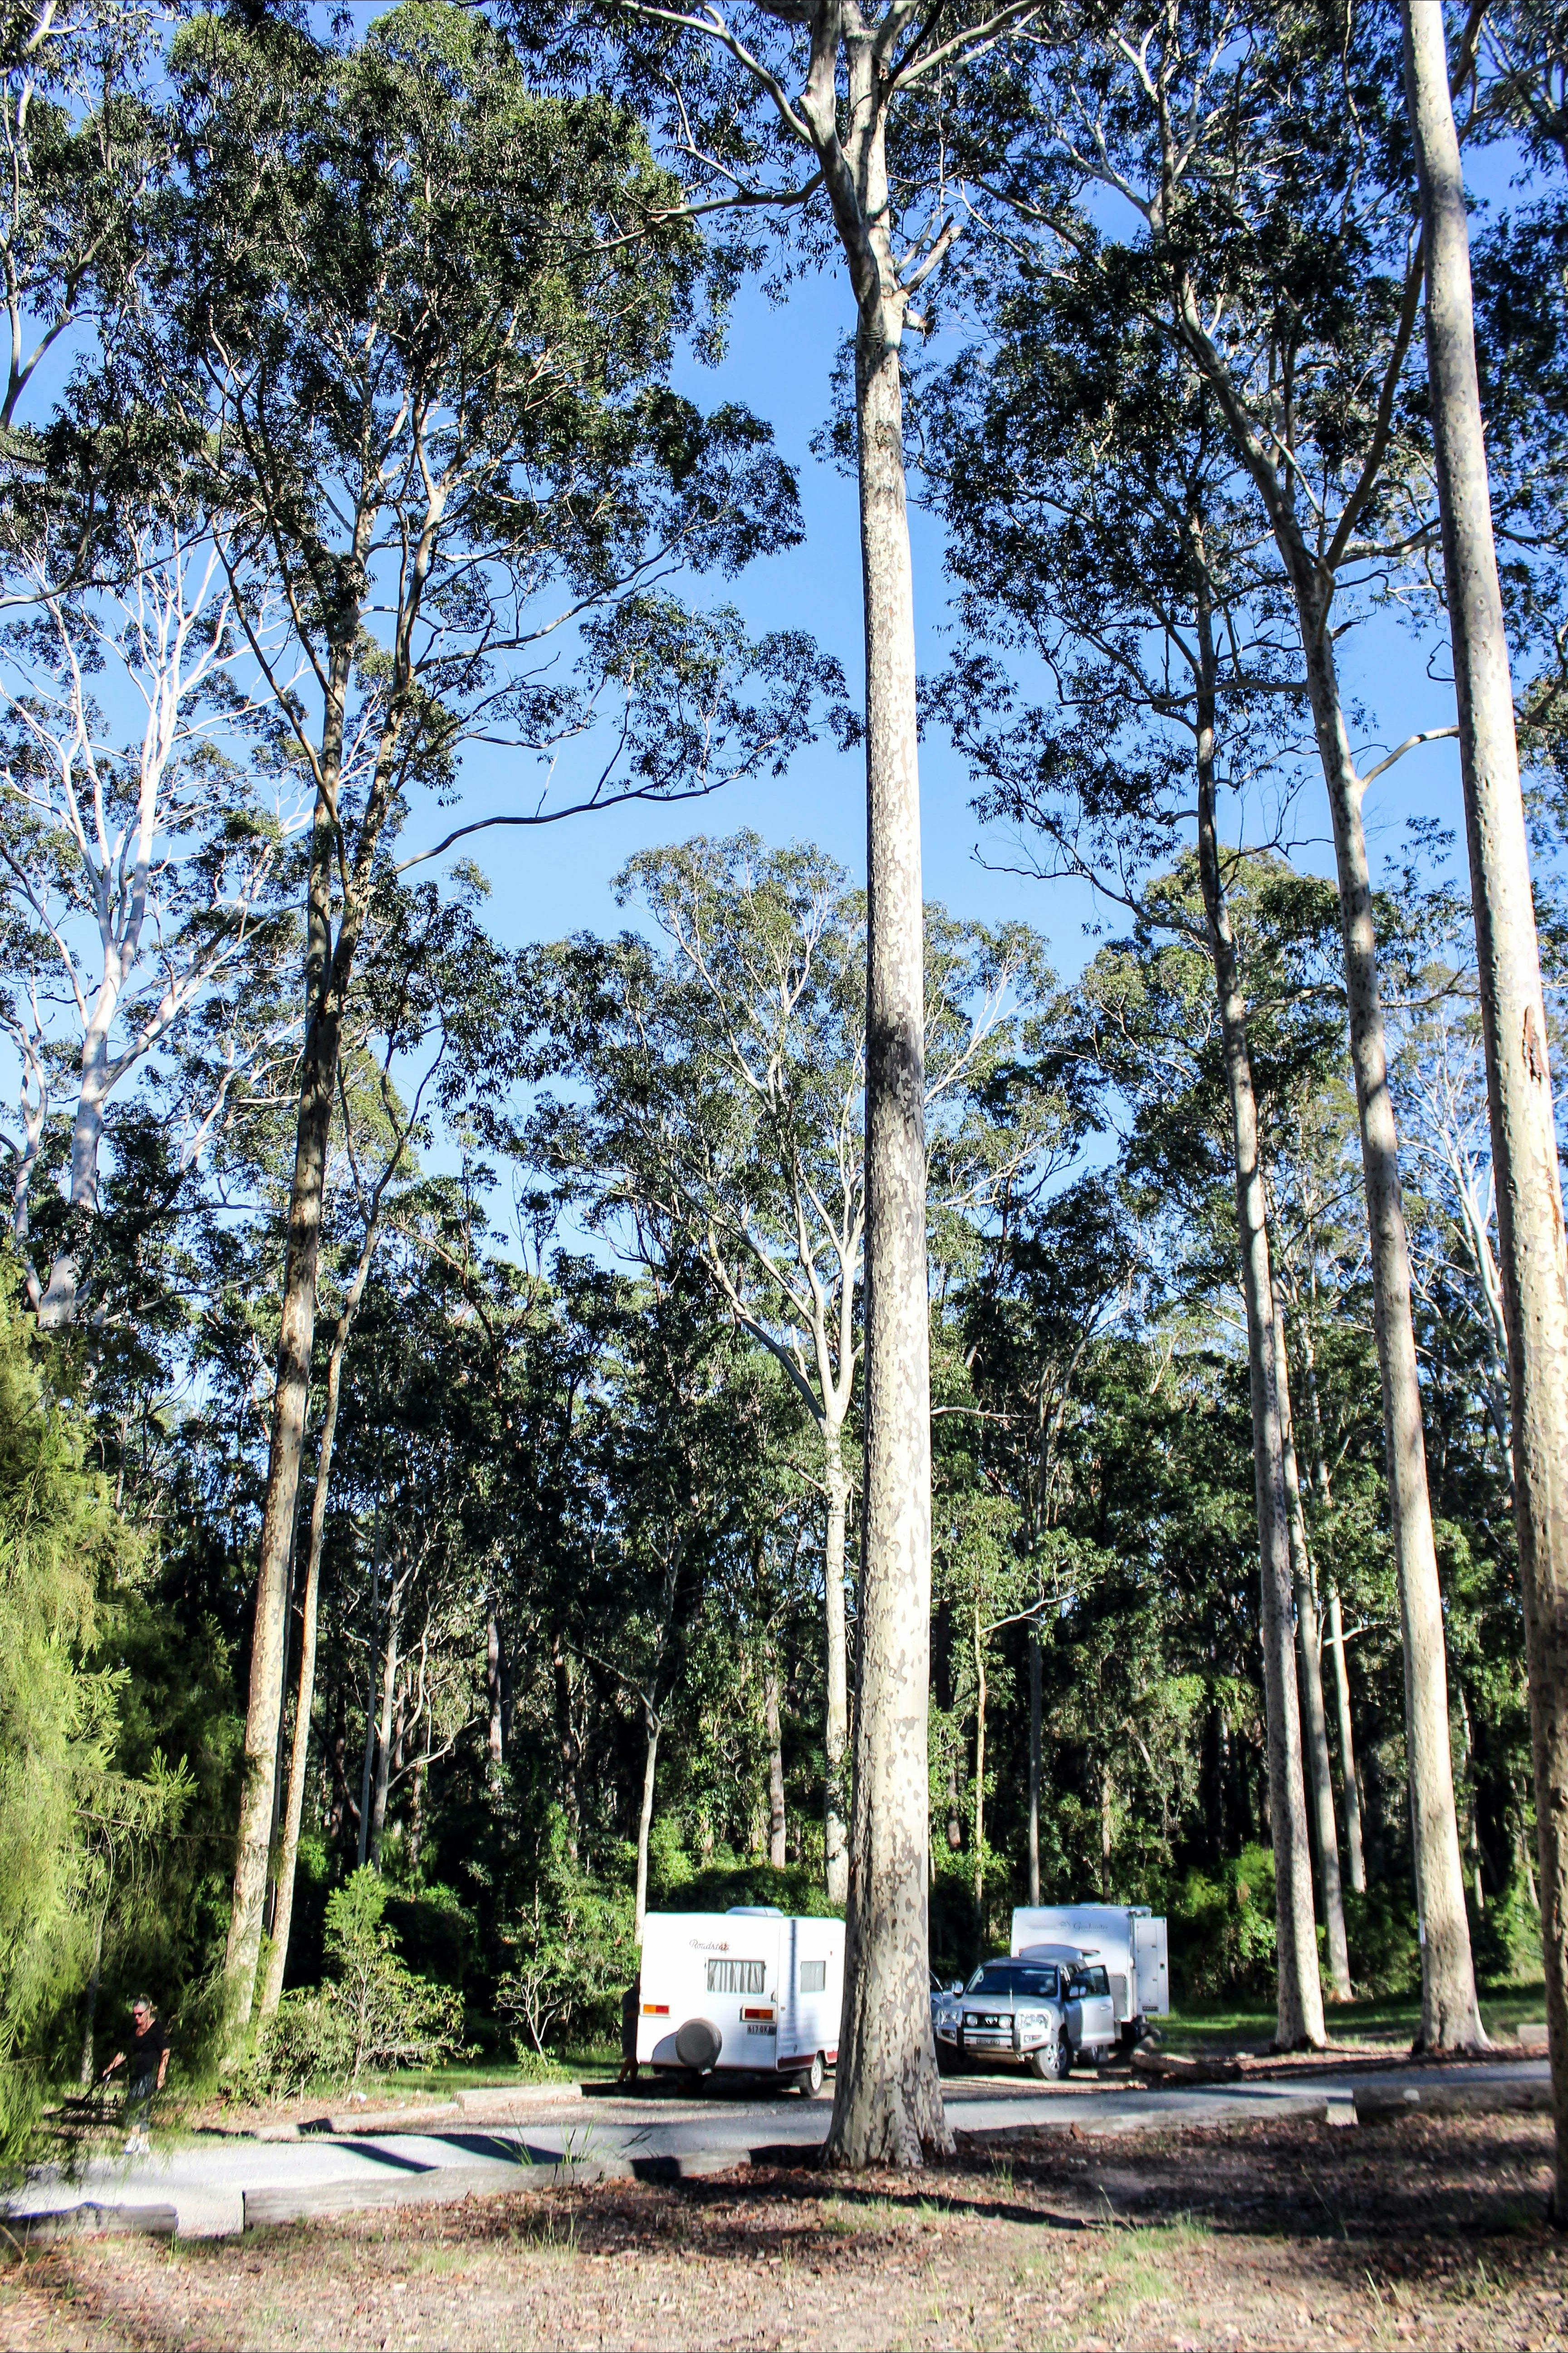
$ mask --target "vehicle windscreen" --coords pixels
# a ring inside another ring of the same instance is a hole
[[[1055,1966],[1026,1965],[1004,1961],[993,1961],[983,1965],[970,1979],[966,1991],[1019,1995],[1039,1999],[1056,1999],[1058,1989],[1058,1973]]]
[[[1108,1996],[1110,1991],[1108,1974],[1104,1967],[1095,1966],[1079,1968],[1072,1974],[1068,1987],[1068,1997],[1078,1999]]]

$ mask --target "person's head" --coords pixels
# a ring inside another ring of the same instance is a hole
[[[137,2032],[144,2031],[153,2021],[153,2006],[145,1995],[136,1997],[132,2005],[132,2018]]]

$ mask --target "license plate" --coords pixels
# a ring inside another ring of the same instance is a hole
[[[746,2029],[749,2036],[758,2036],[775,2037],[777,2032],[776,2025],[750,2024]]]

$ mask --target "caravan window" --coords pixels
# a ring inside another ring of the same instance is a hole
[[[707,1964],[707,1989],[710,1993],[762,1994],[765,1989],[765,1964],[760,1960],[744,1960],[726,1958],[710,1958]]]
[[[826,1991],[826,1963],[825,1959],[803,1960],[799,1967],[799,1991],[803,1994]]]

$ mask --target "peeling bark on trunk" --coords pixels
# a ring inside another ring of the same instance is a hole
[[[1450,98],[1442,14],[1436,0],[1405,0],[1405,46],[1409,110],[1426,227],[1427,353],[1485,1043],[1511,1394],[1515,1504],[1529,1674],[1540,1865],[1543,1966],[1555,2115],[1556,2221],[1568,2228],[1568,1274],[1546,1027],[1476,367],[1466,204]]]
[[[1268,1810],[1275,1862],[1278,1965],[1276,2042],[1284,2049],[1322,2045],[1324,2031],[1317,1954],[1290,1608],[1291,1576],[1282,1432],[1275,1356],[1274,1308],[1254,1090],[1236,954],[1220,865],[1215,808],[1214,659],[1207,607],[1200,603],[1197,779],[1199,865],[1215,982],[1233,1132],[1235,1182],[1248,1347],[1268,1728]]]
[[[1298,1650],[1310,1790],[1317,1848],[1331,1980],[1336,2003],[1352,1999],[1322,1683],[1317,1605],[1307,1541],[1293,1433],[1286,1331],[1282,1307],[1277,1292],[1274,1303],[1275,1364],[1279,1407],[1292,1577],[1296,1602]]]
[[[911,558],[906,503],[900,350],[906,310],[889,245],[882,88],[869,35],[845,29],[853,166],[839,145],[835,54],[813,58],[813,89],[804,100],[857,293],[856,378],[858,460],[865,608],[868,805],[868,998],[866,1104],[866,1442],[858,1695],[855,1715],[844,2008],[827,2159],[837,2164],[914,2166],[954,2149],[938,2077],[929,1997],[928,1719],[931,1597],[930,1384],[924,1100],[923,933]]]

